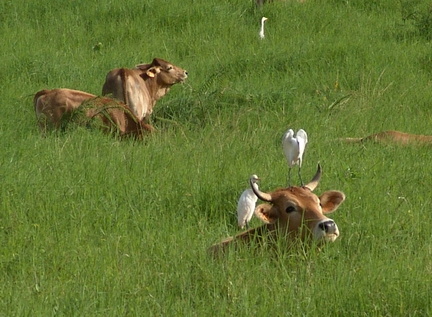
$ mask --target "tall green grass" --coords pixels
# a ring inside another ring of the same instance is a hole
[[[358,137],[388,129],[431,135],[431,99],[430,6],[420,1],[306,1],[276,1],[259,9],[246,0],[200,1],[74,1],[18,0],[0,2],[2,115],[0,129],[1,162],[0,221],[1,316],[207,316],[311,316],[328,315],[351,316],[426,316],[431,314],[432,237],[430,228],[431,180],[430,147],[368,144],[348,145],[334,141],[341,137]],[[216,261],[205,250],[220,239],[237,233],[235,213],[238,196],[246,188],[249,175],[256,172],[261,178],[261,189],[269,191],[286,184],[287,169],[279,140],[288,127],[305,129],[310,136],[302,170],[303,178],[312,177],[319,161],[325,170],[317,194],[329,189],[343,190],[348,198],[333,216],[341,231],[340,238],[321,252],[313,250],[293,252],[239,249]],[[41,137],[37,129],[31,96],[40,89],[67,87],[99,94],[107,71],[113,68],[148,62],[158,56],[190,71],[187,83],[175,86],[157,105],[153,120],[159,131],[142,142],[120,141],[100,132],[77,128]],[[268,16],[265,41],[258,38],[259,18]]]

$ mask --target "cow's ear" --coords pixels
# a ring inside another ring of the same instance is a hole
[[[342,203],[345,199],[345,195],[343,192],[337,191],[325,191],[319,198],[323,213],[330,213],[336,210]]]
[[[259,204],[255,209],[255,214],[259,219],[268,224],[275,223],[278,218],[278,213],[276,209],[273,205],[267,204]]]
[[[145,71],[149,69],[152,66],[149,64],[139,64],[135,66],[135,68],[141,70],[141,71]]]
[[[149,68],[146,72],[146,74],[147,76],[152,78],[155,77],[156,74],[160,73],[160,67],[153,67]]]

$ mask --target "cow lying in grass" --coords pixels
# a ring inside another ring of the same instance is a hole
[[[100,97],[84,92],[76,90],[62,88],[62,89],[43,90],[36,93],[34,97],[34,104],[37,121],[42,132],[46,132],[48,126],[58,130],[71,122],[79,123],[86,126],[93,125],[97,125],[106,132],[114,132],[121,136],[133,136],[137,138],[142,138],[143,134],[155,130],[152,126],[139,120],[125,104],[117,100],[105,97]]]
[[[102,89],[102,94],[110,96],[125,103],[133,112],[139,120],[144,120],[148,122],[157,101],[167,93],[173,85],[184,82],[188,76],[187,71],[169,62],[159,58],[154,58],[151,64],[141,64],[132,69],[124,68],[113,69],[106,75],[106,79]]]
[[[318,169],[312,180],[306,185],[301,187],[293,186],[286,188],[281,188],[269,193],[261,192],[256,184],[252,182],[250,184],[257,197],[267,203],[258,205],[255,210],[255,215],[262,220],[265,224],[257,228],[252,228],[233,237],[230,237],[210,247],[210,252],[215,255],[222,253],[231,245],[241,242],[246,243],[253,241],[260,242],[266,235],[274,241],[279,238],[287,239],[288,244],[293,244],[297,241],[304,241],[312,239],[318,244],[335,241],[339,235],[339,230],[335,222],[324,215],[328,214],[336,210],[345,199],[344,193],[335,190],[327,191],[319,196],[315,195],[313,191],[317,186],[321,177],[321,168],[318,164]]]
[[[403,145],[418,144],[428,144],[432,145],[432,136],[426,135],[419,135],[411,134],[397,131],[393,131],[385,131],[374,134],[361,138],[343,138],[339,140],[349,143],[359,143],[367,141],[370,141],[382,143],[391,143]]]

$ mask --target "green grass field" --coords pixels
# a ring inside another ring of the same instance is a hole
[[[431,134],[432,112],[432,3],[419,0],[345,1],[339,0],[275,1],[257,10],[249,0],[93,1],[4,0],[0,2],[2,115],[0,129],[0,242],[0,316],[428,316],[432,314],[432,222],[430,185],[432,181],[431,147],[340,143],[335,140],[341,137],[360,137],[387,129],[419,134]],[[348,198],[332,216],[342,233],[339,239],[319,253],[315,250],[288,252],[241,248],[216,261],[207,255],[206,248],[223,238],[238,233],[235,216],[237,201],[251,174],[259,174],[264,192],[286,185],[287,167],[281,145],[281,137],[288,127],[307,130],[309,138],[302,169],[303,179],[312,178],[318,162],[323,166],[323,177],[316,194],[331,189],[342,190]],[[121,141],[97,131],[76,128],[42,137],[37,128],[31,97],[40,89],[65,87],[100,94],[106,73],[111,69],[150,61],[157,56],[188,70],[190,76],[184,85],[177,85],[157,104],[153,120],[159,132],[141,142]],[[268,17],[265,40],[258,39],[260,17]]]

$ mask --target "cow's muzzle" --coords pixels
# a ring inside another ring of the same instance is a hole
[[[315,240],[323,240],[327,242],[332,242],[336,240],[339,235],[339,231],[338,228],[336,224],[333,220],[329,219],[325,219],[318,222],[313,233],[313,236]]]

